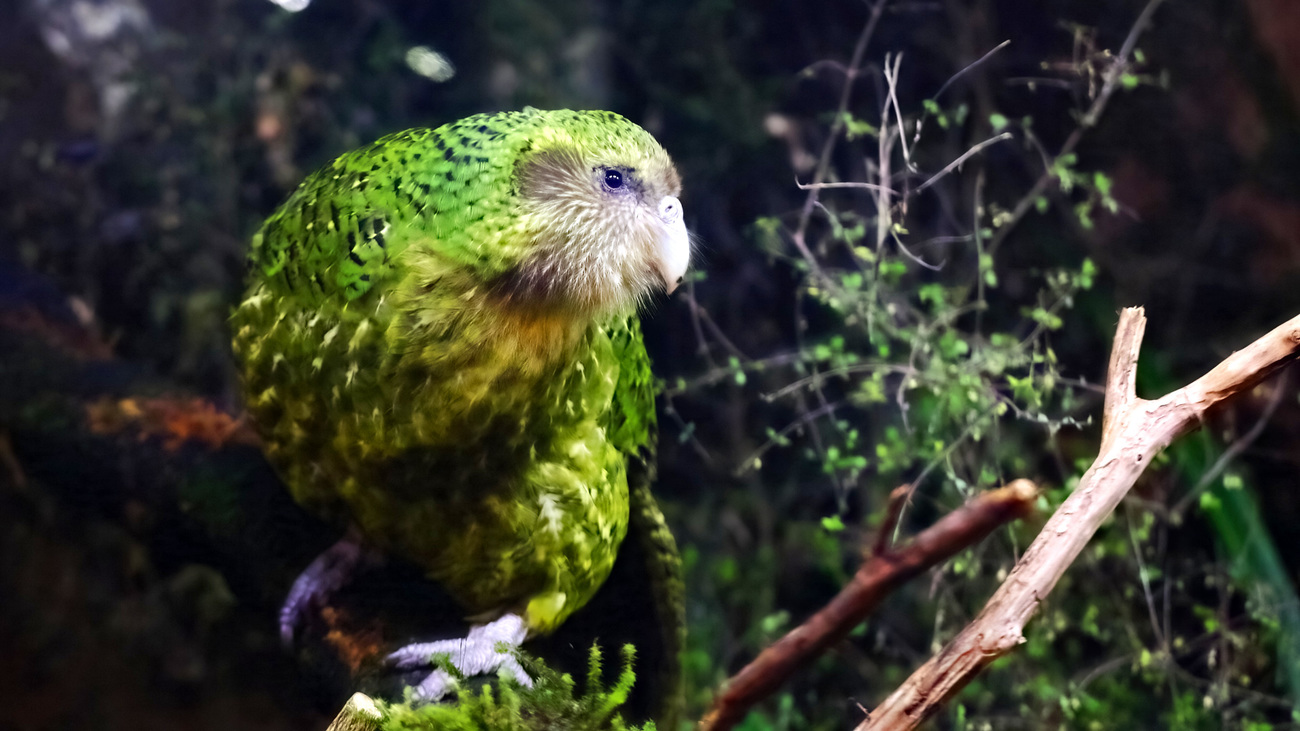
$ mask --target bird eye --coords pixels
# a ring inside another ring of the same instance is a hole
[[[613,169],[607,169],[604,174],[604,183],[606,187],[612,190],[621,189],[624,185],[624,177],[621,171]]]

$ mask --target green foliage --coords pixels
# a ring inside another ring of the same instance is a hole
[[[1017,476],[1043,483],[1040,510],[1049,515],[1071,492],[1097,449],[1088,428],[1101,403],[1058,353],[1057,341],[1073,334],[1070,313],[1107,278],[1094,261],[1067,245],[1028,266],[1009,251],[1012,231],[1035,215],[1055,216],[1048,225],[1085,233],[1121,210],[1110,174],[1089,167],[1073,141],[1055,156],[1044,150],[1030,117],[975,113],[939,94],[911,110],[873,100],[825,117],[841,132],[821,158],[833,163],[807,177],[806,204],[785,215],[761,216],[749,230],[753,242],[774,265],[788,269],[800,282],[795,351],[749,360],[733,353],[716,372],[678,386],[677,391],[726,382],[789,412],[785,425],[763,424],[759,443],[736,468],[754,496],[730,501],[724,516],[753,522],[756,546],[746,555],[692,553],[687,580],[715,608],[693,626],[687,673],[693,685],[714,686],[726,675],[713,658],[751,656],[788,617],[772,583],[794,596],[810,586],[843,586],[893,486],[911,484],[927,517]],[[1029,728],[1221,728],[1226,722],[1262,727],[1286,702],[1234,686],[1260,682],[1252,663],[1266,663],[1279,623],[1255,596],[1224,578],[1209,555],[1193,565],[1174,564],[1166,550],[1173,527],[1159,514],[1136,507],[1105,524],[1026,629],[1026,644],[960,693],[949,708],[948,722],[960,729],[1009,728],[1008,716]],[[939,576],[892,599],[905,612],[873,618],[860,629],[854,653],[825,659],[746,718],[744,729],[841,727],[849,698],[882,697],[923,656],[942,647],[1002,581],[1038,525],[1011,528],[949,562]],[[981,167],[980,150],[969,150],[960,167],[950,166],[951,152],[991,131],[1023,140],[1044,180],[1017,190],[1000,179],[1005,170]],[[1078,78],[1102,78],[1115,59],[1082,35]],[[928,195],[940,198],[951,220],[925,216]],[[828,489],[839,509],[832,515],[800,510],[806,504],[825,504]],[[896,182],[910,173],[931,190],[920,195]],[[1219,510],[1225,501],[1216,491],[1201,498],[1202,507]],[[731,637],[714,613],[729,617],[742,629]],[[1095,123],[1090,109],[1078,109],[1081,130]],[[892,644],[906,644],[911,653],[890,654]],[[771,486],[782,481],[802,485],[798,491]],[[1134,65],[1118,81],[1130,89]],[[1245,601],[1247,617],[1226,609]]]
[[[807,454],[841,485],[854,485],[865,472],[887,481],[900,480],[907,471],[939,469],[959,489],[987,487],[999,481],[1007,465],[975,455],[992,455],[997,446],[985,439],[1007,417],[1045,426],[1050,433],[1074,421],[1065,414],[1075,404],[1072,391],[1060,388],[1059,363],[1048,336],[1063,327],[1061,312],[1073,305],[1076,295],[1093,287],[1097,267],[1086,258],[1078,266],[1041,272],[1042,285],[1033,304],[1021,308],[1025,320],[1002,329],[985,328],[980,316],[989,309],[988,294],[998,285],[992,258],[982,253],[969,261],[976,266],[963,272],[952,266],[937,272],[911,255],[903,238],[912,239],[891,210],[877,211],[885,225],[871,224],[877,236],[873,245],[862,245],[870,214],[823,199],[827,227],[818,260],[794,260],[806,273],[806,295],[833,318],[834,327],[806,341],[793,365],[797,377],[772,393],[774,399],[814,398],[819,403],[836,403],[839,416],[827,419],[820,448]],[[757,470],[767,450],[792,447],[787,430],[769,430],[769,439],[746,466]],[[754,229],[762,243],[794,235],[776,219],[761,219]],[[729,363],[738,385],[744,385],[745,364],[733,357]],[[926,111],[940,119],[965,119],[965,115],[940,116],[938,106]]]
[[[863,3],[795,4],[780,14],[730,2],[576,3],[493,0],[480,3],[354,3],[289,15],[264,2],[179,5],[159,25],[163,48],[141,47],[126,115],[108,120],[93,163],[62,159],[66,143],[86,134],[84,123],[58,124],[58,113],[25,114],[32,101],[84,117],[86,77],[42,52],[39,75],[17,65],[0,75],[0,106],[14,131],[4,211],[12,257],[55,277],[131,360],[142,359],[211,393],[229,393],[226,324],[252,229],[310,168],[385,131],[441,122],[485,109],[610,107],[655,127],[689,176],[685,199],[713,275],[697,301],[735,342],[703,378],[672,383],[677,394],[709,393],[664,442],[663,485],[678,505],[674,525],[688,541],[692,631],[686,661],[696,711],[728,673],[844,583],[876,528],[886,492],[901,480],[920,486],[898,532],[904,536],[979,488],[1016,475],[1041,479],[1043,515],[1058,507],[1094,454],[1095,434],[1068,428],[1101,412],[1096,395],[1071,389],[1081,376],[1097,380],[1117,303],[1108,291],[1120,270],[1126,299],[1146,302],[1154,318],[1148,349],[1183,361],[1239,346],[1293,284],[1219,265],[1276,271],[1275,246],[1255,246],[1219,193],[1263,188],[1279,205],[1287,200],[1295,127],[1290,105],[1235,3],[1167,3],[1154,18],[1153,31],[1169,26],[1198,86],[1159,102],[1170,78],[1137,49],[1118,77],[1114,106],[1137,103],[1115,123],[1086,114],[1116,54],[1096,47],[1096,36],[1118,44],[1131,17],[1087,11],[1100,30],[1069,24],[1065,6],[1025,4],[969,24],[962,2],[919,15],[891,2],[880,27],[905,25],[871,40],[845,109],[806,106],[839,97],[843,67],[859,28],[843,21]],[[1158,513],[1167,500],[1180,500],[1211,461],[1159,459],[1132,501],[1136,512],[1155,511],[1155,522],[1125,511],[1103,528],[1030,624],[1026,646],[972,684],[938,726],[964,728],[1266,727],[1258,703],[1283,691],[1272,670],[1295,670],[1283,654],[1287,576],[1271,569],[1252,489],[1267,481],[1234,464],[1222,483],[1198,492],[1178,520]],[[1031,523],[999,534],[899,594],[849,641],[749,717],[745,728],[843,728],[944,640],[975,612],[1035,531]],[[894,191],[911,191],[990,133],[1014,137],[966,161],[924,193],[880,207],[868,190],[823,190],[805,228],[792,176],[807,183],[832,122],[842,129],[824,182],[866,182],[884,141]],[[965,66],[1001,29],[1046,27],[1068,31],[1034,38],[1029,48],[1051,48],[1027,81],[987,77],[1005,61]],[[411,43],[434,43],[455,57],[462,76],[434,87],[401,62]],[[680,295],[657,308],[661,374],[690,361],[687,328],[665,327],[686,308]],[[880,38],[907,45],[898,118],[881,118]],[[1197,322],[1208,298],[1239,314],[1196,330],[1204,349],[1162,337],[1174,298],[1181,317]],[[757,308],[736,293],[762,279],[761,295],[785,305],[792,279],[804,295],[791,307]],[[1114,225],[1119,196],[1142,218],[1140,245]],[[1072,118],[1101,133],[1061,155]],[[1141,206],[1140,193],[1172,181],[1157,211]],[[712,450],[711,472],[679,456],[703,444]],[[729,331],[724,307],[743,312],[749,339]],[[1196,27],[1237,42],[1202,48]],[[200,501],[220,501],[210,484],[186,485]],[[790,123],[780,136],[763,123],[775,109]],[[729,239],[748,220],[752,253]],[[1052,180],[1017,207],[1043,169]],[[818,268],[792,246],[799,231]],[[1245,146],[1251,152],[1235,160],[1216,148]],[[818,62],[793,82],[783,70]],[[1174,546],[1188,530],[1200,552]],[[1169,49],[1153,42],[1151,55],[1169,64]],[[1228,328],[1241,334],[1230,341],[1204,337]],[[934,89],[938,75],[960,73],[952,84]]]
[[[1097,282],[1098,268],[1087,258],[1033,272],[1037,286],[1009,307],[1001,293],[998,260],[985,244],[1015,222],[996,206],[982,206],[974,228],[949,249],[922,248],[941,234],[925,219],[907,217],[907,207],[879,196],[823,191],[816,198],[817,217],[761,217],[750,230],[755,242],[774,262],[789,266],[801,278],[802,335],[796,352],[749,361],[735,354],[695,384],[729,383],[737,387],[760,388],[767,403],[789,405],[796,417],[783,427],[766,426],[764,441],[738,466],[740,476],[775,474],[771,466],[793,462],[832,485],[839,511],[797,521],[783,514],[773,544],[749,552],[741,562],[731,555],[706,555],[688,550],[687,581],[708,593],[704,600],[729,608],[726,615],[748,617],[740,644],[753,651],[776,638],[789,619],[771,588],[771,577],[780,571],[778,557],[800,555],[805,573],[838,588],[847,581],[867,525],[852,503],[882,504],[885,493],[900,482],[910,482],[948,505],[1034,469],[1026,457],[1050,442],[1061,428],[1076,424],[1077,394],[1067,383],[1051,339],[1064,327],[1064,313]],[[962,103],[950,109],[928,100],[914,119],[931,122],[908,153],[898,146],[898,124],[888,113],[866,135],[853,114],[842,114],[844,141],[877,147],[885,139],[896,168],[959,135],[974,119]],[[839,727],[843,713],[802,715],[801,709],[832,707],[835,692],[810,679],[808,687],[785,690],[746,719],[745,729]],[[725,675],[712,659],[724,653],[716,639],[727,635],[709,613],[693,624],[687,661],[689,687],[714,687]],[[984,590],[1011,565],[1005,552],[986,555],[964,554],[952,562],[946,575]],[[1050,640],[1031,636],[1031,654],[1050,656]],[[814,678],[830,677],[837,663],[828,658],[814,669]],[[1059,705],[1044,675],[1038,701]],[[1086,624],[1099,633],[1102,613],[1094,606]],[[877,678],[884,684],[902,680],[899,666]],[[847,170],[834,170],[827,179],[852,180]],[[881,186],[888,181],[868,178],[862,182]],[[942,608],[933,618],[941,629]],[[806,251],[789,243],[804,240]]]
[[[654,731],[653,721],[641,726],[629,726],[617,711],[626,701],[636,678],[633,669],[634,649],[630,644],[622,648],[623,669],[614,684],[606,689],[602,683],[602,656],[598,646],[593,645],[590,652],[584,691],[575,697],[575,682],[570,675],[557,672],[535,658],[519,652],[519,660],[534,680],[533,688],[522,687],[505,671],[495,684],[486,684],[475,690],[462,686],[457,702],[450,704],[415,704],[410,700],[381,707],[383,731],[421,731],[435,729],[450,729],[458,731],[524,731],[561,728],[588,731],[607,729],[614,731]],[[454,676],[458,685],[466,682],[448,662],[442,667]]]
[[[1278,684],[1288,689],[1300,713],[1300,599],[1263,517],[1254,493],[1240,472],[1224,472],[1220,478],[1210,481],[1196,502],[1204,518],[1214,527],[1219,546],[1226,556],[1235,589],[1246,594],[1245,610],[1261,631],[1262,638],[1252,638],[1248,643],[1270,647],[1276,656]],[[1202,434],[1199,439],[1189,439],[1172,447],[1173,469],[1184,473],[1188,481],[1199,486],[1222,451],[1210,436]],[[1247,644],[1248,640],[1212,607],[1197,606],[1192,609],[1203,621],[1206,636],[1222,636],[1233,644]]]

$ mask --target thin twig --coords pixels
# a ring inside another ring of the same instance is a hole
[[[687,300],[693,317],[698,319],[697,326],[702,324],[716,340],[720,344],[733,356],[741,360],[749,360],[748,356],[726,335],[713,319],[706,308],[699,304],[694,294],[694,282],[691,282],[690,295]],[[698,337],[703,337],[701,332]]]
[[[675,422],[681,434],[690,434],[685,440],[707,466],[712,467],[718,462],[694,433],[694,429],[684,420],[674,406],[672,394],[665,393],[663,413]]]
[[[862,182],[844,182],[812,183],[808,184],[800,183],[796,179],[796,186],[801,190],[851,189],[862,189],[874,191],[886,191],[892,193],[896,193],[888,186],[883,186],[875,184]]]
[[[883,71],[887,86],[886,104],[894,111],[899,133],[898,137],[902,150],[903,158],[906,168],[910,171],[915,172],[915,167],[911,159],[910,151],[904,135],[905,131],[903,118],[897,97],[897,87],[901,65],[902,53],[895,55],[891,68],[889,54],[886,55]]]
[[[925,261],[911,251],[904,243],[896,231],[891,228],[890,235],[899,251],[907,258],[923,268],[933,271],[940,271],[947,260],[942,261],[938,264],[931,264]]]
[[[712,385],[735,377],[738,369],[729,366],[714,366],[704,373],[689,379],[684,379],[680,382],[664,389],[664,394],[673,397],[679,396],[698,388]],[[796,352],[788,352],[751,360],[741,360],[740,371],[757,371],[772,367],[788,366],[804,360],[804,355]],[[759,397],[769,401],[774,400],[765,394]]]
[[[1082,140],[1086,131],[1097,124],[1129,63],[1129,59],[1138,39],[1156,10],[1164,0],[1149,0],[1130,30],[1120,50],[1106,71],[1102,88],[1083,117],[1079,125],[1070,135],[1060,149],[1054,159],[1058,159],[1073,152]],[[988,247],[990,255],[995,254],[1005,239],[1035,204],[1037,200],[1056,178],[1050,164],[1031,188],[1015,205],[1009,218],[995,233]]]
[[[975,61],[969,64],[950,77],[931,98],[936,100],[956,81],[989,59],[994,55],[1009,45],[1011,41],[1008,39],[999,44]]]
[[[853,88],[861,71],[866,49],[889,0],[874,0],[870,14],[855,46],[845,77],[838,106],[811,182],[816,185],[824,182],[830,169],[831,155],[846,125],[846,117]],[[812,213],[819,205],[819,190],[810,189],[801,209],[797,228],[791,236],[791,241],[808,266],[811,277],[830,291],[837,291],[839,287],[835,280],[823,271],[820,264],[806,244],[806,236]],[[795,337],[797,350],[803,351],[804,345],[803,297],[797,297],[795,303]],[[825,461],[826,451],[821,434],[814,426],[810,433],[814,448],[819,456]],[[816,395],[821,404],[819,411],[833,409],[822,392],[817,388]],[[843,487],[838,470],[833,475],[838,487]],[[750,461],[739,465],[736,472],[745,472]],[[773,442],[769,441],[763,448],[769,448]],[[801,402],[800,408],[807,411]]]
[[[916,492],[932,472],[941,464],[947,463],[952,454],[970,438],[971,438],[977,429],[983,427],[986,419],[993,413],[995,407],[987,410],[978,415],[940,454],[930,460],[916,477],[907,485],[908,489],[907,500],[904,504],[904,508],[910,505]]]
[[[1149,574],[1142,556],[1141,546],[1138,542],[1133,526],[1133,520],[1130,514],[1127,526],[1127,531],[1135,559],[1138,565],[1139,575],[1139,580],[1141,584],[1153,632],[1162,651],[1168,652],[1168,647],[1155,605],[1154,597],[1151,591]]]
[[[823,146],[812,182],[818,184],[824,182],[829,169],[832,152],[845,126],[845,116],[850,102],[852,89],[857,79],[868,44],[875,31],[888,0],[877,0],[872,5],[870,15],[856,43],[848,66],[844,73],[845,78],[836,112],[831,125],[826,142]],[[821,271],[819,264],[806,245],[805,239],[808,225],[818,197],[818,190],[812,189],[809,193],[802,208],[798,225],[791,238],[794,244],[810,267],[811,272],[820,280],[829,281]]]
[[[1198,480],[1194,487],[1168,512],[1172,520],[1179,521],[1190,506],[1201,494],[1213,484],[1232,461],[1248,448],[1264,431],[1275,412],[1287,395],[1292,393],[1285,373],[1275,386],[1274,391],[1258,420],[1248,432],[1228,446],[1215,462]]]
[[[972,156],[986,148],[1001,141],[1012,139],[1012,135],[1008,132],[1004,132],[976,144],[946,166],[940,171],[919,185],[913,192],[920,193],[931,186],[950,173]]]
[[[708,342],[704,334],[699,313],[700,307],[695,296],[695,283],[692,278],[687,284],[686,299],[691,316],[692,327],[697,341],[697,354],[704,358],[711,368],[716,368],[716,363],[713,358]]]
[[[894,539],[893,534],[901,516],[902,511],[911,493],[911,484],[905,484],[897,487],[890,493],[883,520],[877,530],[876,537],[871,550],[871,556],[883,555],[889,551]]]
[[[987,307],[985,288],[984,255],[984,238],[981,219],[984,207],[983,192],[985,181],[985,169],[979,168],[974,185],[973,216],[972,236],[974,240],[977,256],[975,272],[976,286],[976,305],[974,333],[977,337],[983,337],[983,315]]]
[[[812,384],[817,384],[825,380],[860,373],[870,373],[883,372],[913,376],[917,375],[916,369],[905,366],[883,363],[865,363],[851,365],[820,372],[792,382],[775,391],[762,395],[763,400],[770,402],[781,398]]]
[[[835,409],[842,405],[842,402],[828,402],[813,410],[804,410],[799,417],[777,432],[744,459],[740,463],[735,472],[738,476],[757,468],[763,455],[774,446],[776,446],[781,438],[788,436],[794,430],[805,425],[811,425],[819,418],[833,414]]]
[[[1037,486],[1026,480],[1017,480],[1006,487],[981,493],[968,503],[953,511],[901,548],[875,554],[862,565],[847,585],[826,606],[764,651],[729,681],[699,726],[704,731],[723,731],[735,725],[755,703],[769,695],[799,669],[841,640],[895,590],[924,571],[982,540],[997,528],[1028,513],[1037,499]]]

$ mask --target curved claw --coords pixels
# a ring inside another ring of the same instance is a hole
[[[532,687],[532,681],[512,653],[497,649],[502,644],[515,649],[527,638],[527,629],[522,618],[513,614],[507,614],[490,623],[472,627],[465,638],[410,644],[388,655],[386,663],[401,670],[429,666],[434,655],[447,654],[452,665],[466,676],[482,675],[501,670],[508,671],[521,685]],[[445,695],[454,686],[454,681],[446,671],[437,668],[414,687],[415,698],[424,702],[433,702]]]
[[[296,579],[280,610],[279,621],[281,640],[286,647],[292,647],[297,627],[301,625],[305,616],[312,606],[324,604],[327,599],[350,581],[361,566],[375,562],[375,555],[361,545],[358,537],[350,532],[317,557]]]

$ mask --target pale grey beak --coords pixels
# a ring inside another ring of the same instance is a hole
[[[659,203],[657,213],[663,226],[659,237],[658,268],[666,284],[668,293],[672,293],[685,275],[690,263],[690,238],[685,226],[681,202],[674,196],[665,196]]]

